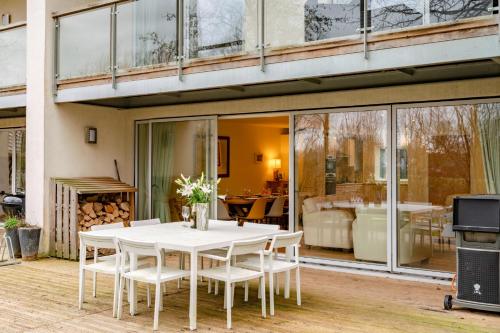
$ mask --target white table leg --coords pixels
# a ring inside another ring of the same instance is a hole
[[[136,287],[137,283],[133,280],[130,280],[130,288],[129,286],[130,292],[131,301],[130,306],[130,313],[133,317],[135,315],[137,306],[137,298]],[[137,268],[137,257],[134,255],[130,255],[130,271],[136,270]]]
[[[190,279],[190,304],[189,308],[190,326],[190,330],[197,330],[197,271],[198,265],[197,258],[198,260],[197,250],[191,252],[190,267],[191,272]]]

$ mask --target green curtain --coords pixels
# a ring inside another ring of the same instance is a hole
[[[138,125],[137,136],[138,143],[137,162],[137,185],[138,191],[137,214],[137,219],[141,220],[149,218],[148,203],[148,194],[149,190],[148,187],[149,179],[148,181],[149,173],[148,163],[149,149],[149,123]]]
[[[175,130],[176,126],[175,122],[167,122],[163,123],[154,123],[152,127],[152,145],[151,143],[152,154],[152,218],[158,218],[163,222],[171,222],[169,203],[169,198],[173,181],[173,166],[174,164],[173,155],[175,136]]]
[[[480,133],[481,146],[483,154],[485,172],[487,189],[490,194],[500,194],[500,103],[492,103],[490,104],[478,104],[478,125]]]

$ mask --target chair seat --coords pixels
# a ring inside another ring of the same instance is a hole
[[[260,260],[259,256],[246,257],[243,261],[237,263],[238,266],[243,268],[256,270],[260,270]],[[273,262],[273,272],[278,272],[287,271],[296,268],[297,264],[294,262],[289,262],[282,260],[278,260],[274,259]],[[264,271],[269,273],[270,269],[270,260],[268,256],[264,257]]]
[[[237,282],[249,280],[258,278],[262,276],[261,272],[240,267],[231,266],[229,282]],[[198,275],[204,277],[221,281],[227,281],[226,265],[217,267],[198,271]]]
[[[101,273],[114,274],[116,269],[116,265],[115,261],[109,260],[102,260],[104,261],[99,261],[96,263],[86,264],[84,265],[84,269],[90,271],[97,272]],[[127,264],[125,268],[127,270],[129,269],[129,265]]]
[[[149,267],[136,270],[132,272],[128,272],[123,274],[124,278],[131,279],[137,281],[149,283],[156,283],[157,271],[157,267]],[[161,283],[162,282],[179,279],[180,278],[189,276],[190,272],[188,271],[166,267],[162,267],[160,278]]]
[[[213,257],[221,257],[225,258],[227,256],[228,248],[222,248],[220,249],[215,249],[199,252],[198,255],[202,257],[212,258]]]

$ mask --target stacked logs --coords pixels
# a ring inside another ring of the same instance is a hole
[[[99,225],[123,222],[125,226],[129,226],[130,218],[130,204],[126,201],[123,200],[121,195],[105,195],[80,196],[77,210],[79,231],[89,231],[93,225]],[[114,253],[114,250],[110,249],[99,249],[99,255],[110,255]],[[94,253],[94,248],[89,247],[86,254],[87,258],[92,258]]]
[[[122,200],[122,196],[98,195],[85,197],[80,199],[77,212],[78,214],[78,222],[80,231],[87,231],[91,229],[91,226],[96,225],[108,224],[122,222],[128,227],[130,220],[130,206],[128,202]]]

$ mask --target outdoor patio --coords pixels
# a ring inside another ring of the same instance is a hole
[[[251,285],[249,303],[243,303],[243,288],[237,288],[233,313],[233,330],[237,332],[416,332],[497,332],[500,325],[500,315],[464,310],[443,311],[442,306],[443,295],[450,293],[449,287],[432,284],[409,282],[383,278],[378,278],[302,268],[302,307],[296,306],[293,282],[290,300],[285,300],[282,294],[276,298],[276,317],[261,319],[256,283]],[[0,332],[152,332],[153,310],[146,310],[144,290],[140,288],[138,316],[130,317],[126,305],[124,318],[119,321],[111,317],[112,299],[112,280],[102,275],[98,279],[98,298],[92,299],[91,294],[91,274],[87,275],[87,301],[84,305],[84,310],[78,310],[77,302],[78,286],[78,263],[69,261],[52,259],[46,259],[33,262],[0,268]],[[188,309],[189,295],[189,284],[187,280],[179,291],[175,282],[169,283],[164,301],[165,310],[160,314],[160,332],[174,332],[189,331]],[[198,317],[198,332],[221,332],[226,331],[226,319],[222,295],[207,294],[206,283],[199,286]]]

